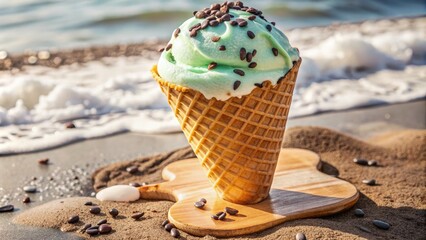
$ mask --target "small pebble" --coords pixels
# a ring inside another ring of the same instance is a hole
[[[23,189],[26,193],[34,193],[38,190],[37,189],[35,186],[29,185],[31,186],[24,186]]]
[[[356,225],[356,227],[365,232],[370,233],[371,233],[371,230],[363,226],[358,225],[357,227]]]
[[[0,60],[3,60],[7,58],[8,57],[8,53],[5,51],[0,51]]]
[[[171,223],[167,223],[169,224],[166,224],[164,228],[165,228],[165,230],[170,232],[171,230],[171,229],[175,228],[175,225]]]
[[[76,128],[77,127],[73,124],[75,123],[69,122],[67,123],[65,123],[65,128],[70,129]]]
[[[68,218],[67,222],[71,224],[77,223],[79,220],[79,216],[77,215],[73,215],[75,216],[70,216],[72,217]]]
[[[47,51],[40,51],[39,53],[38,51],[37,57],[42,60],[46,60],[50,58],[50,53]]]
[[[169,223],[169,220],[167,219],[163,221],[161,225],[164,227]]]
[[[101,211],[100,207],[96,206],[91,208],[90,208],[89,212],[93,214],[99,214]]]
[[[206,204],[207,202],[208,201],[204,198],[200,198],[200,200],[198,201],[202,202]]]
[[[205,205],[205,203],[200,201],[196,202],[195,201],[194,205],[196,208],[200,208],[200,209],[204,207]]]
[[[38,163],[41,165],[48,165],[49,163],[49,159],[47,158],[42,159],[38,160]]]
[[[225,219],[227,214],[224,212],[223,212],[219,215],[218,216],[218,220],[224,220]]]
[[[359,165],[364,165],[362,166],[368,165],[368,161],[363,159],[355,158],[354,157],[353,162]]]
[[[180,236],[180,232],[175,228],[172,228],[170,231],[172,237],[177,238]]]
[[[300,233],[297,233],[295,238],[297,239],[295,240],[306,240],[307,239],[304,233],[298,232]]]
[[[118,217],[119,211],[117,209],[113,208],[110,210],[109,211],[110,214],[114,219],[117,215]]]
[[[368,163],[369,166],[377,166],[378,164],[379,163],[375,160],[369,160]]]
[[[91,206],[94,204],[90,201],[86,202],[83,204],[87,206]]]
[[[138,172],[138,167],[136,166],[130,166],[132,167],[127,167],[126,170],[128,172],[131,174],[135,174],[134,173]]]
[[[90,235],[93,236],[94,235],[98,235],[99,234],[99,230],[96,228],[90,228],[85,231],[85,232]]]
[[[237,215],[239,211],[236,209],[229,207],[225,207],[225,212],[231,215]]]
[[[387,230],[390,228],[390,224],[386,222],[379,220],[373,220],[373,224],[378,228],[380,229]]]
[[[137,213],[132,215],[131,218],[133,218],[135,220],[139,220],[144,214],[144,212],[140,212],[142,213]]]
[[[374,179],[366,179],[361,181],[363,182],[363,183],[367,185],[372,186],[376,185],[376,180]]]
[[[129,183],[129,185],[135,187],[139,187],[143,185],[140,184],[135,182],[133,183]]]
[[[10,212],[14,210],[14,206],[12,205],[7,205],[0,207],[0,213],[5,212]]]
[[[361,209],[355,209],[354,213],[356,217],[364,217],[365,215],[364,211]]]
[[[84,232],[89,228],[93,226],[89,223],[90,224],[85,224],[81,229],[82,232]]]
[[[102,234],[106,234],[111,232],[112,231],[112,227],[110,225],[106,224],[103,224],[99,226],[99,233]]]
[[[30,203],[31,201],[30,197],[26,196],[22,201],[24,203]]]
[[[29,56],[27,60],[29,64],[35,64],[37,62],[38,58],[35,56]]]
[[[98,227],[99,226],[103,224],[106,224],[107,223],[107,219],[103,219],[97,222]]]

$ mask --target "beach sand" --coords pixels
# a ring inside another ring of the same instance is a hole
[[[284,223],[265,231],[244,236],[238,239],[260,238],[265,239],[294,239],[296,232],[304,232],[309,239],[423,239],[426,233],[424,228],[426,212],[425,196],[426,188],[426,177],[423,170],[426,166],[426,130],[402,130],[375,136],[366,141],[362,141],[344,134],[329,129],[317,127],[293,127],[286,131],[283,147],[292,147],[305,148],[319,153],[323,162],[322,171],[353,183],[360,191],[361,197],[354,207],[348,211],[327,217],[297,220]],[[167,217],[167,210],[173,203],[166,201],[148,201],[142,200],[132,203],[99,202],[92,198],[72,198],[54,201],[31,209],[19,215],[14,219],[15,223],[41,227],[59,228],[63,231],[74,231],[86,223],[95,223],[103,218],[107,218],[115,232],[100,237],[106,239],[134,239],[167,238],[169,234],[161,228],[161,222]],[[100,169],[93,174],[94,188],[98,190],[104,187],[132,182],[161,182],[161,169],[169,163],[194,156],[191,149],[187,147],[173,152],[133,160],[114,163]],[[118,208],[123,217],[113,219],[109,216],[94,216],[88,212],[87,207],[82,204],[89,200],[96,202],[104,212],[113,207]],[[380,166],[374,167],[358,166],[351,160],[355,157],[378,160]],[[375,219],[380,219],[392,224],[388,231],[378,229],[370,223]],[[78,225],[66,224],[67,217],[79,213],[81,221]],[[136,176],[127,173],[125,169],[131,165],[138,165],[141,173]],[[146,219],[135,221],[129,217],[133,212],[144,211]],[[354,217],[354,208],[362,208],[367,215],[363,218]],[[360,181],[370,178],[376,179],[378,186],[367,186]],[[183,239],[198,239],[195,237],[182,233]],[[369,229],[371,233],[360,230],[359,225]],[[209,235],[203,239],[215,239]],[[77,233],[87,239],[88,235]]]

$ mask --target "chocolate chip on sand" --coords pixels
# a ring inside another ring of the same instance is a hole
[[[369,160],[368,162],[368,166],[377,166],[378,164],[379,163],[375,160]]]
[[[274,48],[272,48],[272,52],[274,56],[278,56],[278,49]]]
[[[234,69],[233,72],[241,76],[244,76],[245,74],[245,72],[243,70],[239,69]]]
[[[4,205],[6,206],[1,206],[0,209],[0,213],[6,212],[10,212],[14,210],[14,205]]]
[[[49,158],[45,158],[43,159],[39,159],[38,162],[40,165],[48,165],[49,163]]]
[[[237,215],[239,211],[236,209],[229,207],[225,207],[225,212],[231,215]]]
[[[374,179],[366,179],[361,181],[363,182],[363,183],[367,185],[372,186],[376,185],[376,180]]]
[[[363,165],[364,166],[368,165],[368,160],[358,158],[354,158],[353,161],[355,163],[359,165]]]
[[[208,70],[211,70],[217,67],[217,63],[215,62],[213,62],[208,65]]]
[[[241,84],[241,81],[238,80],[234,82],[233,86],[233,90],[237,90]]]
[[[117,215],[118,217],[119,212],[116,208],[113,208],[109,210],[109,213],[114,219]]]
[[[167,219],[163,221],[161,225],[164,227],[169,223],[169,220]]]
[[[364,217],[365,215],[364,211],[363,210],[358,208],[359,209],[355,209],[354,214],[356,217]]]
[[[127,167],[126,170],[128,172],[131,174],[134,174],[138,172],[138,167],[136,166],[129,166],[131,167]]]
[[[390,224],[384,221],[380,220],[373,220],[372,224],[373,222],[373,226],[374,225],[378,228],[380,229],[387,230],[390,228]]]
[[[94,235],[98,235],[99,234],[99,230],[96,228],[90,228],[85,231],[85,232],[90,235],[93,236]]]
[[[24,203],[30,203],[31,201],[30,197],[28,196],[27,196],[21,201]]]
[[[85,232],[88,228],[92,227],[92,224],[88,223],[89,224],[85,224],[81,229],[80,228],[81,232]]]
[[[91,206],[94,204],[90,201],[88,201],[83,204],[87,206]]]
[[[99,214],[101,211],[100,207],[96,206],[89,209],[89,211],[90,213],[95,214]]]
[[[107,223],[107,219],[103,219],[97,222],[98,227],[99,226],[103,224],[106,224]]]
[[[99,230],[98,228],[100,234],[107,234],[111,232],[112,231],[112,227],[108,224],[103,224],[99,226]]]
[[[169,223],[167,224],[166,224],[164,228],[165,230],[170,232],[172,228],[175,228],[175,225],[173,223]]]
[[[74,215],[74,216],[69,217],[67,221],[68,223],[73,224],[79,222],[79,216],[78,215]]]
[[[194,203],[194,205],[195,207],[200,209],[204,207],[205,205],[205,203],[200,201],[198,201]]]
[[[35,186],[31,185],[27,186],[24,186],[23,188],[24,192],[29,193],[34,193],[38,190],[37,189]]]
[[[213,42],[217,42],[222,38],[219,36],[212,36],[211,39]]]
[[[299,233],[296,234],[295,239],[298,240],[307,240],[307,239],[304,233],[299,232]]]
[[[139,212],[141,213],[136,213],[132,215],[131,214],[131,218],[133,218],[135,220],[139,220],[143,215],[144,217],[144,212]]]
[[[180,237],[180,233],[176,228],[172,228],[170,231],[172,237],[176,238]]]

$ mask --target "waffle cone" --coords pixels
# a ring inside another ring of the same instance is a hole
[[[264,82],[262,88],[256,87],[251,93],[240,98],[232,97],[224,101],[214,99],[206,99],[203,94],[196,90],[172,84],[163,79],[158,75],[156,66],[152,68],[152,73],[166,96],[169,104],[179,122],[188,141],[202,165],[207,171],[207,176],[216,191],[222,199],[241,204],[250,204],[259,202],[268,197],[280,151],[293,91],[301,60],[299,60],[287,74],[274,86],[268,81]]]

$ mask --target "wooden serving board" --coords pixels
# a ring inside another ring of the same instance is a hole
[[[347,209],[354,205],[360,196],[357,190],[351,183],[330,176],[318,171],[321,162],[319,156],[315,153],[307,150],[291,148],[293,149],[282,149],[277,166],[272,187],[269,198],[257,204],[249,205],[235,204],[221,199],[217,196],[197,159],[189,159],[176,162],[169,165],[163,170],[163,177],[168,182],[140,187],[141,199],[165,199],[177,202],[170,209],[168,215],[169,219],[177,228],[194,235],[199,236],[210,235],[220,237],[238,236],[263,230],[289,220],[328,215]],[[231,207],[239,210],[239,214],[235,216],[228,215],[224,221],[211,219],[211,215],[223,210],[226,207]],[[203,209],[197,209],[193,204],[201,198],[205,198],[208,202]]]

